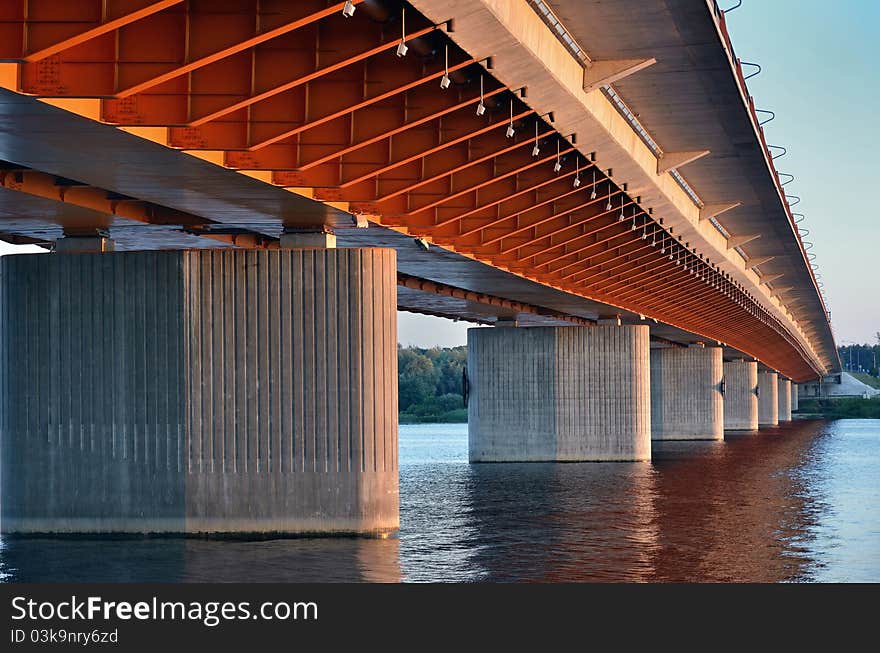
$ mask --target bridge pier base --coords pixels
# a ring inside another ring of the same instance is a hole
[[[779,389],[778,376],[777,372],[767,371],[761,371],[758,375],[758,418],[759,426],[774,426],[778,425],[779,419],[779,402],[778,393]]]
[[[791,393],[792,385],[790,380],[779,376],[778,381],[778,421],[791,421],[791,414],[792,408]]]
[[[210,250],[6,256],[0,259],[0,409],[3,530],[8,533],[151,533],[218,534],[386,533],[398,528],[396,317],[396,263],[393,249],[228,250]]]
[[[798,385],[792,382],[790,388],[791,410],[793,413],[799,409]]]
[[[536,327],[532,328],[472,329],[468,330],[469,426],[469,458],[473,462],[590,461],[643,461],[651,458],[650,370],[649,329],[647,325],[624,326],[602,325],[591,327]]]
[[[723,373],[722,349],[718,347],[702,347],[674,348],[651,348],[651,431],[653,440],[724,440],[722,381]]]
[[[758,416],[758,401],[757,390],[758,382],[757,361],[735,360],[723,363],[724,381],[724,402],[723,413],[725,430],[755,430],[759,429]]]

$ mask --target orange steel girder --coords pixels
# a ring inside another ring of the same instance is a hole
[[[448,128],[444,119],[439,119],[436,133],[423,130],[417,134],[408,133],[407,142],[400,145],[408,152],[415,150],[415,142],[422,142],[419,154],[410,156],[396,163],[350,161],[308,169],[302,172],[276,172],[273,176],[273,183],[288,186],[316,188],[315,197],[332,201],[377,202],[410,193],[426,185],[463,171],[473,166],[488,162],[502,155],[532,143],[534,139],[512,142],[502,136],[498,122],[461,136],[454,126]],[[357,184],[340,184],[346,166],[357,166],[363,181]],[[365,176],[361,171],[366,166],[375,172]],[[441,141],[449,131],[454,142]],[[523,111],[519,117],[528,116],[532,111]],[[546,130],[542,137],[554,132]]]
[[[149,224],[164,225],[178,225],[182,227],[207,227],[212,221],[190,214],[131,198],[118,198],[102,189],[86,185],[68,185],[67,181],[60,181],[57,177],[40,171],[29,169],[11,169],[7,167],[0,169],[0,187],[9,189],[91,210],[96,220],[88,223],[62,224],[66,229],[85,231],[108,227],[115,216]]]
[[[135,22],[180,3],[184,0],[103,0],[99,2],[59,2],[55,0],[1,0],[0,5],[0,59],[21,59],[28,62],[42,60]]]
[[[547,233],[539,236],[528,242],[518,246],[513,250],[514,254],[504,253],[514,257],[521,263],[539,268],[575,253],[565,249],[568,245],[572,245],[612,227],[618,226],[617,218],[613,215],[615,210],[607,211],[603,206],[595,206],[592,211],[587,211],[585,215],[576,215],[572,213],[563,218],[564,222]],[[545,260],[538,257],[563,247],[562,253],[558,252]]]
[[[576,188],[561,195],[537,204],[529,210],[516,215],[513,228],[500,229],[494,224],[493,228],[482,227],[477,230],[481,235],[480,246],[485,247],[500,243],[497,253],[506,254],[516,250],[533,241],[555,231],[559,225],[565,226],[564,217],[578,211],[609,200],[614,194],[599,196],[593,199],[585,192],[581,192]],[[531,232],[530,236],[516,237],[526,232]],[[570,198],[571,206],[561,201]],[[545,234],[539,233],[539,227],[544,227]],[[544,209],[539,212],[532,209]]]
[[[570,187],[566,182],[569,175],[561,174],[547,177],[538,182],[518,189],[507,196],[454,215],[424,229],[440,242],[453,238],[465,237],[505,222],[510,219],[517,220],[523,215],[535,208],[543,206],[550,202],[564,197]]]
[[[370,179],[379,171],[423,157],[430,153],[418,137],[436,138],[448,123],[440,120],[454,113],[466,113],[472,126],[473,107],[479,96],[461,92],[450,102],[446,93],[439,99],[433,89],[419,88],[408,91],[397,100],[398,108],[369,113],[355,111],[348,119],[348,130],[326,139],[323,134],[315,138],[309,138],[306,131],[296,142],[274,144],[253,152],[243,151],[226,152],[225,165],[235,169],[289,171],[293,180],[297,174],[302,181],[309,179],[303,174],[319,164],[342,168],[346,164],[355,170],[343,170],[338,173],[342,188]],[[500,87],[486,91],[485,96],[489,102],[508,89]],[[488,123],[483,129],[487,130],[507,123],[506,120]],[[439,109],[436,104],[446,101]],[[354,153],[358,153],[358,157],[349,157]],[[479,128],[473,134],[482,132]],[[366,147],[366,152],[358,152]]]

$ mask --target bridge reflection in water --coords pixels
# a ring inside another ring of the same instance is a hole
[[[878,580],[877,549],[877,487],[871,467],[880,449],[878,422],[847,420],[838,422],[798,421],[752,434],[729,435],[725,442],[655,443],[653,463],[561,464],[467,464],[467,429],[462,425],[403,426],[401,434],[401,531],[399,539],[297,539],[260,542],[170,539],[128,540],[55,540],[5,539],[0,559],[7,580],[30,581],[517,581],[713,581]],[[836,484],[846,482],[846,500],[835,494]]]

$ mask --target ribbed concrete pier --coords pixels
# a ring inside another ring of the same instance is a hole
[[[799,407],[798,390],[798,385],[794,383],[791,383],[790,395],[791,401],[791,408],[792,412],[797,411]]]
[[[758,418],[759,426],[776,426],[779,420],[778,415],[778,390],[779,386],[777,373],[770,371],[761,371],[758,375]]]
[[[2,526],[6,533],[384,533],[398,528],[396,317],[396,252],[386,249],[256,251],[218,250],[7,256],[0,259],[0,349],[0,417],[2,429]]]
[[[722,440],[724,436],[724,409],[721,388],[723,373],[722,349],[718,347],[700,347],[678,348],[669,347],[651,349],[651,418],[652,440]]]
[[[469,457],[472,462],[550,461],[628,461],[649,460],[651,456],[650,374],[649,329],[647,325],[626,326],[604,325],[592,327],[551,327],[474,329],[468,330],[469,426]]]
[[[758,381],[757,362],[753,361],[737,360],[723,363],[724,375],[724,429],[729,430],[757,430],[759,426],[758,421],[758,404],[757,389]]]
[[[790,380],[779,376],[778,381],[778,421],[791,421],[792,402],[791,401],[791,390],[792,386]]]

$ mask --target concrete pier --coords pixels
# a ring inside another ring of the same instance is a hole
[[[700,347],[678,348],[669,347],[651,349],[651,431],[653,440],[724,440],[724,398],[721,392],[723,373],[722,349],[718,347]]]
[[[791,411],[793,412],[797,411],[799,407],[798,390],[798,385],[792,382],[790,389],[791,407]]]
[[[778,421],[792,421],[791,413],[792,409],[791,392],[792,385],[789,379],[778,377]]]
[[[758,375],[758,418],[759,426],[777,426],[779,419],[779,406],[778,393],[779,385],[776,372],[768,371],[761,371]]]
[[[604,325],[592,327],[550,327],[475,329],[468,330],[469,426],[469,457],[472,462],[554,461],[643,461],[651,458],[651,437],[649,329],[647,325],[623,326]]]
[[[736,360],[723,363],[724,377],[724,429],[729,430],[757,430],[759,426],[758,417],[758,400],[757,391],[758,381],[757,362],[753,361]]]
[[[336,250],[210,250],[5,256],[0,261],[0,426],[2,430],[2,527],[6,533],[245,533],[268,534],[335,533],[384,533],[398,528],[396,317],[396,253],[389,249],[340,249]]]

